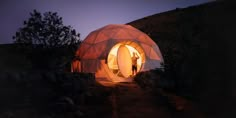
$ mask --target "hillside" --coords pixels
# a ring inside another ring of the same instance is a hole
[[[233,76],[233,67],[232,62],[234,53],[230,50],[233,50],[235,46],[233,46],[234,35],[236,32],[236,19],[234,11],[236,10],[235,4],[233,3],[222,1],[216,1],[218,2],[213,2],[196,6],[187,7],[182,9],[178,8],[174,10],[150,16],[128,23],[133,26],[148,34],[159,46],[164,58],[166,71],[170,75],[171,75],[176,84],[176,88],[179,94],[190,96],[204,106],[203,108],[217,112],[216,116],[221,117],[232,112],[232,108],[235,108],[236,104],[235,100],[236,98],[236,86],[235,88],[236,83]],[[221,107],[226,111],[219,111]]]
[[[28,70],[30,67],[31,66],[29,60],[28,61],[25,54],[24,56],[24,52],[23,52],[17,48],[17,45],[11,44],[1,44],[0,47],[0,56],[1,54],[0,61],[0,72],[10,72],[10,71],[12,72],[17,71],[17,72],[19,71]]]

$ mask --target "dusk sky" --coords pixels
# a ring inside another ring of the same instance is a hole
[[[171,10],[178,8],[183,8],[208,2],[216,0],[0,0],[0,17],[1,15],[0,24],[1,27],[0,32],[0,44],[8,43],[12,43],[13,40],[12,37],[19,28],[23,26],[23,21],[28,19],[30,17],[29,13],[35,9],[43,13],[49,11],[58,12],[58,15],[62,17],[65,25],[71,25],[75,30],[81,34],[81,39],[83,39],[92,31],[109,24],[125,24],[132,21],[151,15]]]

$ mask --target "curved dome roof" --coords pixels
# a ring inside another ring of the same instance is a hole
[[[129,25],[113,24],[111,24],[103,27],[94,31],[89,34],[81,44],[76,53],[76,56],[80,58],[81,60],[86,59],[106,59],[108,54],[112,47],[118,43],[122,43],[130,45],[140,52],[141,52],[145,53],[145,57],[149,59],[151,59],[158,60],[162,62],[163,60],[161,53],[158,47],[154,41],[146,34],[139,30]]]

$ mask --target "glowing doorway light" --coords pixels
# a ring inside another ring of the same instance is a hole
[[[137,61],[137,70],[138,72],[140,68],[142,63],[142,58],[140,54],[136,49],[131,46],[127,45],[125,45],[129,50],[131,57],[133,56],[133,52],[135,52],[139,57],[139,59]]]
[[[108,55],[107,62],[108,67],[113,73],[114,74],[118,76],[121,76],[118,74],[120,71],[120,70],[118,66],[117,58],[117,54],[118,50],[121,45],[125,45],[129,51],[131,57],[133,56],[133,52],[135,52],[139,57],[139,59],[137,61],[137,72],[139,72],[141,68],[143,59],[140,54],[135,48],[131,46],[126,44],[119,43],[114,46],[113,47],[110,51]]]

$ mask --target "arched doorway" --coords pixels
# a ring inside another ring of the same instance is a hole
[[[134,42],[128,41],[126,42],[122,42],[117,44],[113,46],[109,52],[107,59],[107,63],[108,67],[113,74],[119,77],[125,78],[129,78],[132,73],[132,62],[131,58],[133,54],[133,52],[138,53],[136,54],[140,57],[137,61],[137,72],[141,71],[142,65],[145,61],[145,56],[144,52],[140,46],[136,43]]]

